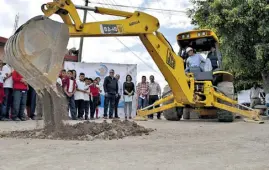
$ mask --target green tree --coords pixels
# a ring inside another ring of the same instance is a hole
[[[189,10],[189,15],[192,19],[192,23],[200,28],[205,28],[212,29],[219,36],[221,45],[221,50],[223,57],[224,69],[226,69],[233,73],[235,78],[235,85],[237,90],[251,87],[254,82],[263,82],[263,86],[266,93],[269,93],[269,6],[266,0],[207,0],[203,1],[195,0],[191,0],[195,8]]]

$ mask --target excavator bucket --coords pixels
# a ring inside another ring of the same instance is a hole
[[[20,74],[22,75],[28,84],[36,90],[41,106],[39,109],[45,119],[45,126],[55,129],[57,125],[56,121],[61,121],[59,115],[66,111],[66,107],[64,107],[67,103],[61,91],[56,86],[56,81],[63,64],[64,56],[67,50],[67,46],[69,39],[69,32],[68,28],[65,24],[54,21],[44,16],[38,16],[31,19],[19,28],[14,35],[9,38],[5,46],[5,55],[4,60]]]
[[[60,69],[62,68],[64,56],[66,52],[69,38],[69,33],[68,28],[65,24],[54,21],[44,16],[38,16],[33,18],[19,28],[12,37],[10,37],[6,44],[5,49],[6,54],[4,60],[9,64],[25,78],[28,84],[30,84],[36,90],[45,88],[55,83],[59,73]]]

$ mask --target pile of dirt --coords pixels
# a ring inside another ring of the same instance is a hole
[[[52,133],[47,131],[44,129],[40,129],[20,131],[14,131],[0,134],[0,138],[4,138],[8,137],[13,138],[28,138],[43,139],[66,140],[84,140],[89,141],[97,139],[111,140],[114,139],[121,139],[128,136],[136,136],[149,135],[150,132],[155,131],[152,129],[146,128],[139,125],[135,122],[130,121],[112,120],[112,123],[108,123],[106,120],[101,123],[87,121],[75,124],[74,125],[66,124],[60,129],[63,129]]]

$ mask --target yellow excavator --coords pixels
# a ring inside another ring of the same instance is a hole
[[[42,112],[49,112],[52,114],[56,114],[61,111],[61,103],[55,96],[59,95],[55,85],[58,74],[62,66],[64,56],[68,42],[70,37],[100,37],[123,36],[138,36],[167,81],[169,86],[168,93],[164,95],[161,99],[150,106],[137,111],[137,116],[145,118],[149,114],[163,111],[165,116],[169,120],[180,120],[183,114],[184,110],[195,109],[202,115],[214,114],[218,116],[219,121],[233,121],[233,115],[237,114],[241,115],[251,122],[262,123],[259,113],[249,108],[243,108],[236,101],[229,97],[218,88],[218,83],[214,82],[214,78],[224,82],[232,82],[232,74],[222,71],[194,72],[186,73],[184,70],[184,58],[182,54],[187,46],[192,46],[196,51],[205,50],[210,46],[206,43],[217,43],[217,36],[212,31],[206,30],[198,30],[179,34],[177,37],[181,50],[179,56],[174,52],[171,46],[162,33],[158,32],[160,25],[158,19],[143,12],[128,12],[105,8],[75,5],[71,0],[55,0],[41,6],[44,16],[38,16],[31,19],[19,28],[14,35],[10,37],[5,47],[5,51],[6,55],[5,60],[16,70],[21,73],[26,80],[39,94],[43,94],[48,99],[44,104]],[[123,19],[97,22],[82,23],[77,11],[80,9],[102,14],[123,17]],[[60,15],[64,23],[57,22],[48,18],[54,14]],[[154,107],[161,104],[161,107]],[[47,114],[43,114],[49,116],[54,116]]]

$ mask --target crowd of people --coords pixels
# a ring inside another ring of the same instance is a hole
[[[27,84],[27,83],[23,77],[16,71],[11,68],[8,64],[4,63],[0,60],[0,121],[7,121],[11,120],[16,121],[24,121],[28,119],[36,119],[35,113],[36,105],[36,94],[33,88]],[[27,114],[25,114],[25,110],[27,110]]]
[[[68,111],[70,111],[72,121],[73,120],[78,120],[99,119],[99,107],[101,103],[101,93],[104,94],[104,108],[103,119],[111,118],[119,119],[118,111],[118,107],[120,99],[122,98],[124,102],[124,107],[125,119],[132,119],[133,106],[134,96],[136,92],[138,99],[138,109],[142,108],[154,103],[158,99],[161,94],[161,89],[159,84],[154,81],[154,76],[150,76],[150,83],[146,81],[146,76],[142,76],[142,82],[138,83],[136,88],[131,76],[132,75],[127,75],[123,84],[120,79],[120,75],[118,74],[115,75],[115,72],[112,68],[109,72],[109,76],[105,77],[102,85],[100,77],[92,78],[85,77],[85,73],[79,73],[78,78],[76,70],[62,70],[57,81],[57,85],[61,87],[68,100]],[[160,119],[161,117],[161,113],[158,113],[157,118]],[[153,114],[148,117],[153,119]]]
[[[102,117],[105,119],[113,119],[111,118],[119,119],[118,106],[121,99],[124,101],[124,107],[125,119],[132,119],[132,113],[137,111],[133,109],[133,101],[138,100],[137,110],[152,104],[157,100],[161,94],[161,89],[159,84],[154,81],[154,76],[150,76],[150,82],[148,82],[146,76],[142,76],[142,81],[135,86],[131,75],[127,75],[123,83],[121,82],[119,73],[115,75],[114,69],[109,70],[109,76],[105,77],[103,83],[101,83],[101,78],[99,77],[92,78],[86,77],[84,73],[79,73],[78,76],[75,70],[62,70],[60,73],[56,83],[59,88],[62,89],[68,102],[67,114],[70,113],[72,120],[81,120],[98,119]],[[24,121],[30,119],[42,119],[41,117],[37,117],[35,113],[36,109],[36,105],[37,95],[35,91],[17,71],[12,69],[9,65],[0,61],[0,121]],[[101,94],[104,94],[104,113],[100,116],[99,109],[101,102]],[[156,118],[160,119],[162,113],[158,113]],[[148,117],[153,119],[153,114]],[[134,97],[136,93],[137,98]]]

